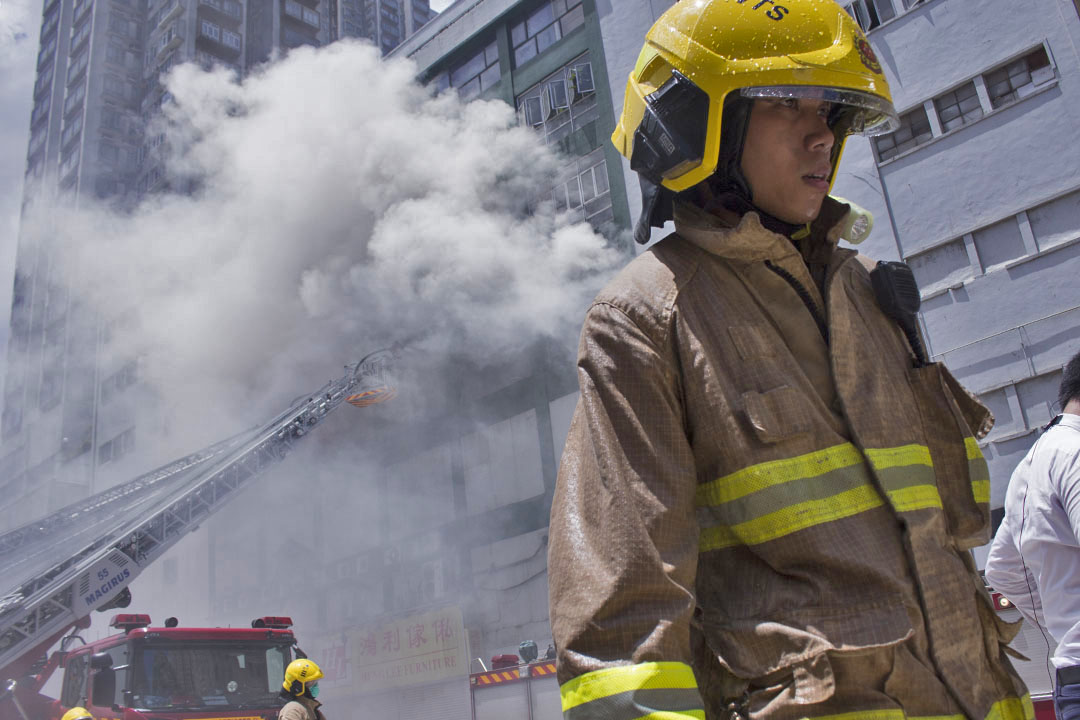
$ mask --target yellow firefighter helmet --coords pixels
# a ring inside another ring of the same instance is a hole
[[[94,720],[92,715],[85,707],[73,707],[62,715],[61,720]]]
[[[680,0],[654,23],[628,81],[622,113],[611,140],[631,164],[631,168],[670,191],[683,191],[705,180],[716,171],[721,144],[721,121],[726,97],[737,91],[743,97],[811,98],[830,101],[834,109],[829,121],[837,137],[832,156],[833,177],[847,134],[882,134],[894,130],[899,124],[882,68],[859,26],[834,0]]]
[[[306,658],[300,658],[292,661],[286,668],[283,684],[283,688],[293,695],[301,696],[312,683],[323,677],[323,673],[318,665],[313,661]]]

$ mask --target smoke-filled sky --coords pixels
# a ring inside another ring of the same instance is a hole
[[[176,103],[168,108],[171,172],[197,188],[193,195],[160,195],[128,217],[84,205],[79,211],[39,208],[25,226],[31,237],[57,239],[77,299],[130,322],[113,335],[117,360],[142,355],[141,373],[163,396],[169,427],[193,429],[177,449],[211,441],[274,412],[298,394],[315,389],[347,363],[375,348],[401,342],[428,358],[449,355],[481,363],[510,354],[542,336],[574,337],[589,298],[622,257],[586,224],[572,224],[546,203],[529,203],[540,188],[551,187],[560,163],[528,128],[517,127],[512,108],[497,100],[462,105],[452,93],[437,97],[412,82],[416,69],[408,60],[381,61],[373,46],[349,41],[318,50],[306,47],[238,84],[230,74],[180,66],[167,81]]]

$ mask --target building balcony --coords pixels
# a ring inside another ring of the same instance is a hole
[[[321,24],[321,18],[318,12],[302,4],[296,0],[287,0],[283,5],[283,15],[287,18],[297,21],[301,26],[305,26],[318,30]]]
[[[238,27],[243,19],[243,6],[236,0],[199,0],[199,16],[205,15],[207,19],[231,27]]]
[[[155,57],[155,64],[159,62],[176,48],[183,44],[185,37],[184,29],[186,25],[181,21],[177,21],[164,30],[156,42],[157,50]]]
[[[223,59],[229,60],[239,55],[242,51],[243,39],[239,33],[222,27],[206,19],[200,19],[198,29],[197,48],[215,55],[224,55]]]
[[[184,0],[173,0],[167,11],[163,14],[154,30],[165,27],[171,21],[182,14],[185,8],[185,4]]]

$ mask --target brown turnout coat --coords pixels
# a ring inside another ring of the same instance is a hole
[[[285,704],[279,712],[277,720],[326,720],[320,709],[321,703],[314,699],[304,696],[300,696]]]
[[[829,199],[802,254],[788,238],[764,229],[755,213],[747,213],[735,229],[688,205],[676,209],[676,232],[635,259],[596,299],[584,319],[578,366],[581,394],[563,454],[552,513],[549,565],[551,617],[566,718],[637,718],[660,710],[708,717],[829,717],[843,713],[879,710],[881,720],[919,715],[1024,718],[1031,704],[1001,650],[1016,630],[999,622],[968,550],[988,541],[989,477],[975,438],[990,431],[991,415],[938,364],[913,369],[913,355],[898,325],[883,314],[874,298],[867,266],[853,251],[836,247],[848,207]],[[828,319],[826,341],[802,298],[767,262],[790,272]],[[671,667],[692,667],[691,682],[665,684]],[[652,674],[648,689],[634,679],[643,668]]]

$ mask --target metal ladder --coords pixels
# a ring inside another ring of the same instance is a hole
[[[0,577],[18,585],[0,597],[0,674],[30,653],[45,652],[41,645],[74,625],[93,610],[115,605],[133,579],[166,551],[233,498],[252,479],[286,457],[296,443],[340,405],[363,392],[365,405],[371,403],[371,393],[386,385],[392,353],[382,349],[347,367],[347,373],[309,396],[301,396],[286,410],[268,423],[187,456],[0,536]],[[68,546],[63,559],[55,563],[55,547]]]

